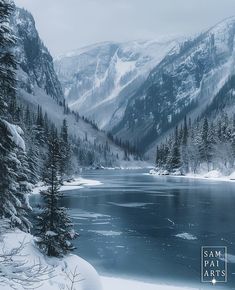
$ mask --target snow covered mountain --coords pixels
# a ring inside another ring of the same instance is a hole
[[[48,50],[45,46],[40,38],[35,26],[35,22],[33,17],[30,13],[23,9],[16,9],[14,17],[12,17],[12,26],[15,34],[17,38],[17,47],[16,51],[17,59],[21,71],[19,76],[20,84],[21,88],[25,89],[29,93],[33,93],[34,88],[38,87],[45,91],[47,95],[49,95],[59,102],[63,101],[64,97],[61,85],[55,72],[53,64],[53,59],[50,54]]]
[[[99,127],[106,129],[110,129],[122,119],[128,102],[139,86],[147,77],[152,68],[158,64],[169,51],[177,44],[177,40],[167,39],[168,40],[140,41],[135,41],[124,43],[105,42],[86,47],[76,51],[60,57],[55,60],[55,68],[63,87],[66,99],[71,109],[80,112],[84,115],[96,121]]]
[[[113,133],[124,139],[131,139],[132,143],[137,143],[140,148],[145,151],[153,149],[155,153],[155,145],[172,127],[181,122],[186,114],[193,118],[198,116],[205,110],[209,111],[214,99],[234,74],[235,64],[235,18],[233,17],[223,21],[205,32],[194,38],[187,40],[167,54],[163,60],[154,68],[144,83],[131,98],[128,102],[122,121],[113,129]]]
[[[59,105],[64,101],[64,96],[72,110],[77,111],[95,121],[102,128],[112,131],[115,136],[128,141],[137,146],[139,150],[154,152],[155,146],[176,124],[181,122],[186,114],[192,118],[196,118],[205,110],[209,111],[223,103],[223,88],[230,84],[230,90],[226,91],[229,101],[230,107],[235,105],[230,93],[233,86],[233,80],[235,64],[234,46],[235,40],[235,17],[228,18],[210,29],[193,38],[173,40],[136,41],[125,43],[106,42],[86,47],[58,58],[53,63],[52,58],[40,39],[36,30],[34,21],[31,15],[24,10],[18,9],[13,25],[19,39],[18,54],[20,61],[19,79],[23,99],[35,105],[39,104],[46,109],[55,120],[60,121],[63,109]],[[88,134],[92,143],[98,138],[103,145],[107,141],[106,135],[102,132],[97,133],[92,127],[81,119],[79,131],[72,117],[71,122],[71,132],[83,138]],[[114,155],[121,152],[115,147]]]
[[[38,34],[33,16],[27,11],[23,9],[17,8],[13,17],[11,25],[17,39],[16,52],[17,60],[19,64],[17,73],[18,85],[18,100],[23,104],[28,106],[37,113],[37,105],[41,106],[43,113],[47,113],[48,118],[59,127],[61,126],[63,119],[67,119],[69,133],[73,138],[81,140],[81,146],[83,141],[87,150],[94,153],[97,160],[96,164],[116,164],[117,158],[121,161],[124,156],[124,150],[114,144],[107,136],[104,132],[98,130],[88,122],[82,118],[78,119],[76,115],[71,113],[65,113],[63,104],[64,102],[64,96],[62,88],[54,69],[53,59],[48,50],[43,43]],[[106,146],[109,149],[108,156],[102,156],[102,148]]]

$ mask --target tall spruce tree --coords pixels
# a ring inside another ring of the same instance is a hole
[[[8,107],[8,102],[15,94],[15,76],[16,62],[14,56],[12,52],[12,48],[15,42],[15,38],[13,37],[11,29],[9,27],[9,20],[14,8],[13,4],[8,1],[4,0],[0,0],[0,111],[1,117],[7,115]]]
[[[206,160],[205,161],[207,165],[208,172],[210,167],[209,167],[211,159],[211,145],[209,137],[209,125],[208,120],[205,116],[203,123],[201,137],[200,151],[201,157],[202,160]]]
[[[13,135],[12,132],[15,128],[10,124],[6,121],[0,119],[0,134],[1,138],[0,145],[0,209],[0,218],[9,220],[9,222],[11,227],[17,227],[28,232],[30,228],[30,223],[28,222],[27,217],[26,211],[30,209],[27,199],[26,193],[28,193],[28,183],[27,179],[24,174],[25,164],[20,160],[19,155],[19,150],[23,151],[24,148],[18,148],[15,143],[15,138],[19,138],[19,135]]]
[[[61,157],[60,162],[60,172],[62,179],[63,179],[68,176],[71,171],[70,165],[71,153],[71,147],[69,142],[68,133],[68,127],[66,119],[64,119],[63,122],[61,129],[60,140],[60,153]]]
[[[59,148],[59,142],[58,137],[55,130],[51,135],[48,145],[48,155],[45,168],[46,172],[45,183],[48,187],[48,189],[41,192],[44,202],[44,208],[38,218],[38,222],[36,230],[37,235],[39,239],[38,243],[41,249],[49,256],[54,256],[59,257],[64,255],[73,250],[74,248],[71,241],[77,236],[73,229],[72,223],[67,213],[65,208],[59,206],[59,203],[63,196],[63,195],[60,191],[61,182],[60,169],[60,165],[61,157]]]
[[[21,153],[24,154],[24,142],[19,133],[23,131],[19,127],[9,123],[14,120],[10,110],[16,103],[15,99],[16,93],[16,75],[15,71],[16,67],[16,63],[15,58],[12,52],[15,40],[9,27],[9,18],[14,9],[14,5],[10,1],[0,0],[0,137],[1,135],[0,144],[0,218],[8,220],[11,227],[18,227],[24,230],[28,231],[30,226],[26,216],[26,212],[29,208],[26,195],[27,179],[22,180],[25,163],[19,157]],[[10,101],[12,101],[12,106],[10,106]],[[23,189],[23,182],[25,187]]]
[[[188,129],[187,118],[185,115],[184,122],[182,133],[182,141],[180,153],[182,162],[182,168],[185,174],[186,173],[189,171],[189,162],[188,145],[187,147],[188,139]]]
[[[168,169],[171,171],[173,171],[177,169],[180,169],[181,165],[182,165],[181,160],[179,144],[179,141],[178,128],[176,125],[174,139],[173,145],[171,149],[171,153],[169,154],[168,165]]]

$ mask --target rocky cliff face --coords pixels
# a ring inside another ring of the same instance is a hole
[[[62,89],[60,83],[54,70],[53,59],[50,54],[48,50],[43,43],[40,38],[36,29],[35,24],[33,17],[30,13],[23,9],[17,8],[12,18],[12,26],[17,39],[17,46],[16,53],[17,59],[19,63],[19,70],[18,75],[19,83],[20,87],[25,89],[29,93],[34,93],[35,87],[39,87],[58,102],[62,102],[64,98]]]
[[[66,99],[71,109],[75,110],[88,117],[95,120],[101,128],[110,129],[118,123],[122,118],[126,108],[128,101],[135,92],[139,86],[147,77],[152,68],[157,65],[170,50],[176,45],[176,41],[172,40],[167,40],[163,41],[136,41],[125,43],[116,43],[110,42],[102,43],[86,47],[79,50],[60,57],[55,60],[55,68],[63,87]]]

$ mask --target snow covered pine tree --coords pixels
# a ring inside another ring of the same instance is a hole
[[[19,153],[22,159],[24,154],[25,146],[24,142],[21,136],[23,132],[19,126],[16,126],[10,123],[13,119],[9,109],[11,100],[15,98],[16,90],[16,81],[15,77],[16,63],[12,50],[15,42],[12,32],[8,25],[10,16],[14,9],[14,5],[10,1],[4,0],[0,0],[0,137],[1,135],[0,144],[0,218],[9,221],[10,226],[15,227],[28,231],[30,227],[30,224],[26,217],[26,213],[30,208],[27,199],[27,195],[29,187],[27,183],[27,176],[23,176],[24,168],[24,164],[19,161]]]
[[[59,257],[73,250],[74,248],[71,242],[71,240],[75,239],[77,235],[73,229],[73,226],[69,217],[66,212],[65,208],[59,206],[59,202],[63,195],[59,190],[61,185],[60,164],[61,160],[59,140],[57,132],[54,128],[49,140],[48,147],[48,158],[45,165],[45,183],[48,187],[48,189],[41,192],[44,202],[44,208],[41,213],[38,217],[38,223],[36,229],[36,234],[38,237],[38,245],[48,256],[52,256]]]

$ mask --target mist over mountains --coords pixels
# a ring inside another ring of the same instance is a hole
[[[217,109],[232,111],[233,99],[229,98],[229,110],[227,106],[227,96],[218,97],[222,88],[230,83],[231,88],[227,91],[230,95],[233,89],[230,80],[234,74],[234,48],[235,18],[231,17],[219,23],[207,31],[190,38],[130,41],[125,43],[107,42],[91,45],[63,55],[53,60],[47,49],[38,35],[32,15],[24,10],[18,9],[13,23],[16,33],[20,38],[17,51],[20,61],[20,70],[19,74],[20,86],[24,91],[23,98],[34,103],[49,108],[54,106],[51,102],[61,103],[66,102],[70,110],[78,113],[95,123],[101,129],[111,133],[115,138],[128,142],[143,152],[147,152],[151,155],[155,152],[156,146],[177,124],[181,124],[185,115],[194,119],[200,117],[205,111],[209,113],[215,109],[215,101]],[[83,135],[91,130],[84,128]],[[53,108],[49,114],[55,115]],[[91,132],[91,141],[95,139]],[[28,96],[34,94],[34,99]],[[51,98],[45,98],[48,94]],[[60,112],[56,118],[60,118]]]
[[[228,81],[234,73],[234,47],[235,17],[224,20],[207,31],[188,39],[175,39],[164,42],[152,41],[139,41],[120,44],[107,42],[87,47],[55,60],[55,67],[70,108],[82,112],[88,117],[96,121],[100,127],[110,131],[115,135],[136,145],[145,152],[155,147],[156,142],[174,126],[182,121],[186,114],[196,119],[204,110],[213,105],[213,101],[219,92]]]

